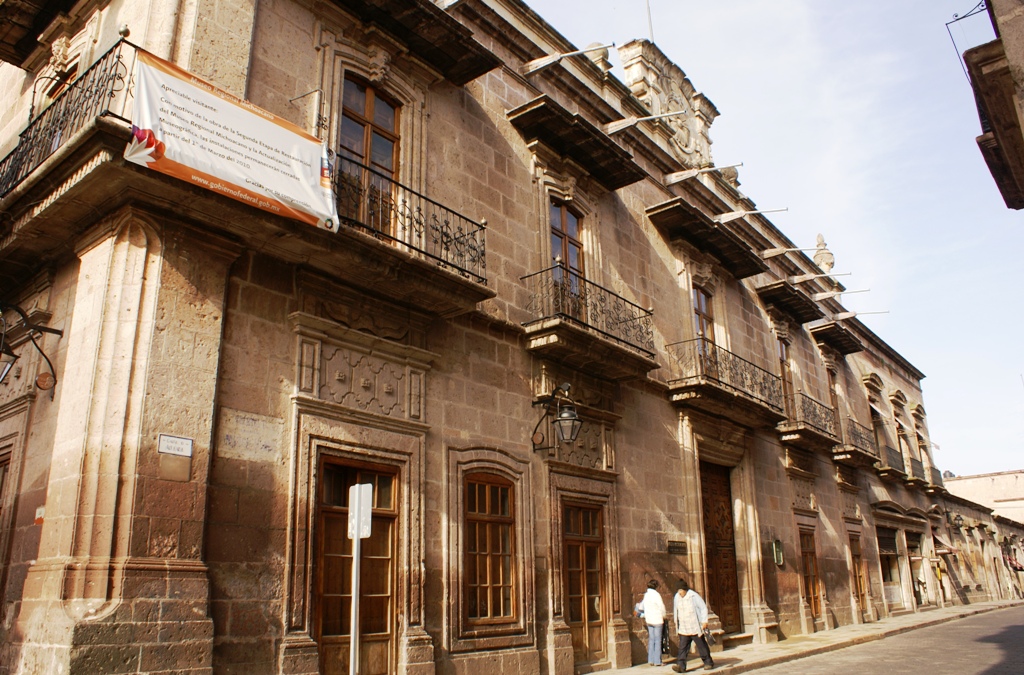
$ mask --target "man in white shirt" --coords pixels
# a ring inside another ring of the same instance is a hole
[[[653,579],[648,582],[646,591],[642,602],[644,619],[647,625],[648,633],[648,666],[662,666],[661,655],[661,646],[665,620],[666,610],[663,600],[657,590],[659,582]]]
[[[686,671],[686,664],[691,642],[695,642],[698,653],[704,664],[704,670],[711,670],[715,667],[710,654],[710,650],[703,633],[707,629],[708,613],[706,604],[700,596],[688,586],[688,582],[681,578],[677,584],[677,591],[674,597],[673,606],[673,618],[679,638],[679,650],[676,665],[673,666],[673,671],[682,673]]]

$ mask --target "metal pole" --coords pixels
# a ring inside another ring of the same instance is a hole
[[[352,588],[350,640],[350,662],[349,675],[358,675],[359,651],[359,622],[360,579],[361,559],[361,538],[357,531],[356,536],[352,538],[353,554],[352,577]],[[357,524],[361,519],[361,500],[357,499],[352,503],[350,499],[350,509],[355,509],[354,517]]]

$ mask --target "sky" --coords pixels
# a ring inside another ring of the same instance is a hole
[[[865,313],[859,319],[927,376],[922,384],[935,465],[961,475],[1024,469],[1024,308],[1018,286],[1024,245],[1024,213],[1006,208],[975,142],[981,130],[972,92],[958,53],[995,38],[986,13],[956,22],[947,33],[946,23],[970,12],[978,0],[861,0],[852,4],[811,0],[649,0],[655,42],[721,112],[710,128],[713,160],[719,167],[740,162],[740,190],[762,208],[789,208],[768,217],[799,247],[813,247],[820,231],[836,259],[834,272],[852,274],[839,279],[848,290],[872,289],[843,297],[846,309]],[[650,38],[646,0],[525,0],[539,14],[577,47]],[[612,49],[613,74],[623,80],[621,65]]]

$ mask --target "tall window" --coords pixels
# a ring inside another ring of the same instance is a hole
[[[792,372],[789,353],[789,345],[783,340],[778,338],[777,343],[783,391],[784,404],[787,417],[792,419],[795,413],[793,397],[793,387]]]
[[[712,295],[702,287],[694,286],[693,291],[694,320],[695,333],[698,338],[703,338],[712,343],[714,342],[714,322],[712,306]]]
[[[504,623],[514,620],[516,604],[514,538],[515,525],[512,483],[502,478],[487,474],[474,474],[466,478],[465,518],[466,522],[465,593],[467,618],[474,623]]]
[[[356,220],[372,229],[390,234],[392,183],[396,178],[399,139],[398,128],[400,109],[371,87],[352,80],[345,80],[343,88],[343,107],[339,133],[339,215]]]
[[[551,246],[552,265],[562,265],[553,270],[553,280],[556,285],[556,311],[581,319],[585,316],[583,249],[581,238],[581,225],[579,217],[563,203],[553,201],[550,208]]]
[[[801,553],[805,591],[812,616],[817,619],[821,617],[821,607],[818,589],[818,570],[816,554],[815,540],[813,531],[800,531],[800,537]]]

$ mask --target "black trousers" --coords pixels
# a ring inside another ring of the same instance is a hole
[[[691,642],[695,643],[699,655],[705,666],[714,666],[709,647],[703,635],[678,635],[679,641],[679,650],[677,660],[677,664],[683,669],[685,669],[686,663],[690,648]]]

